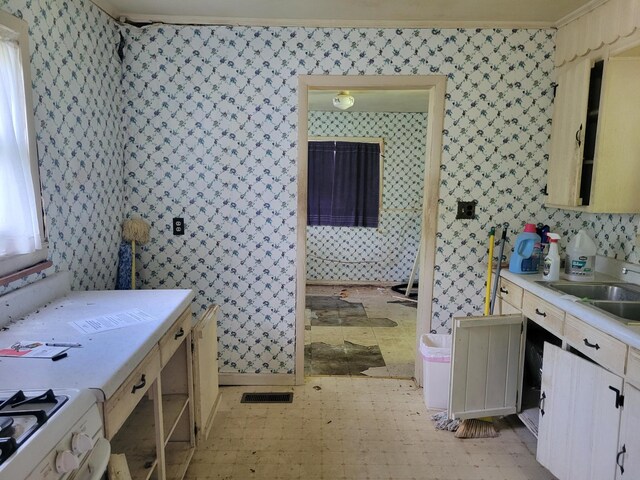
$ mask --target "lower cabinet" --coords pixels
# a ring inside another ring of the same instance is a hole
[[[132,480],[180,480],[184,477],[195,448],[194,421],[194,407],[191,340],[191,311],[187,308],[174,324],[114,395],[105,402],[104,409],[106,432],[114,454],[125,454]]]
[[[577,355],[547,343],[544,347],[537,456],[537,460],[559,479],[601,480],[614,478],[620,420],[622,407],[621,403],[623,384],[622,378]]]
[[[625,387],[624,406],[622,415],[619,448],[616,460],[616,479],[633,480],[640,479],[640,390],[629,383],[625,383]]]
[[[640,479],[640,389],[625,382],[622,377],[604,368],[582,353],[570,347],[562,332],[552,333],[521,314],[454,318],[449,415],[459,419],[488,417],[518,413],[528,427],[538,436],[537,460],[560,480],[589,480]],[[536,384],[528,383],[532,376],[531,366],[525,367],[525,357],[532,356],[527,337],[538,340],[542,357],[541,379],[539,365],[533,369],[537,374]]]

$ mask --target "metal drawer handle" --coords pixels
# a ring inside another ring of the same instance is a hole
[[[142,374],[141,379],[139,383],[134,385],[131,392],[132,394],[136,392],[136,390],[143,388],[146,384],[146,378],[145,374]]]
[[[500,287],[500,292],[506,294],[510,293],[509,292],[508,290],[503,288],[504,287]]]
[[[181,327],[179,331],[174,335],[174,339],[177,339],[183,336],[184,336],[184,329]]]
[[[621,451],[619,452],[618,453],[616,457],[616,462],[618,466],[620,469],[620,473],[621,475],[624,474],[624,469],[623,464],[620,463],[620,460],[622,456],[626,453],[626,445],[627,444],[623,445]]]
[[[535,310],[535,313],[540,316],[545,317],[548,315],[544,312],[539,311],[537,307]]]
[[[579,147],[580,147],[582,143],[581,140],[581,134],[583,127],[582,123],[579,128],[576,132],[576,136],[575,136],[578,148]]]
[[[546,397],[546,395],[544,391],[543,391],[540,398],[539,404],[539,408],[542,416],[546,415],[545,414],[544,405]]]
[[[600,348],[599,344],[595,343],[595,344],[590,343],[585,337],[583,340],[585,346],[592,348],[596,348],[594,349],[599,350]]]

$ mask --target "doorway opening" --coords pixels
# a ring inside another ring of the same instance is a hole
[[[421,378],[422,362],[417,354],[419,337],[430,330],[437,218],[437,206],[446,78],[442,76],[300,76],[299,81],[299,127],[297,239],[296,334],[296,384],[304,384],[305,366],[305,333],[307,340],[307,360],[314,345],[315,359],[328,358],[326,362],[307,363],[307,374],[361,374],[364,368],[369,376]],[[308,200],[313,207],[317,202],[317,187],[309,167],[309,141],[316,142],[377,142],[381,144],[380,167],[380,208],[374,228],[336,228],[321,223],[308,230],[308,211]],[[385,138],[366,132],[366,126],[347,127],[333,109],[316,105],[331,105],[331,98],[344,89],[349,91],[364,104],[348,118],[374,118],[364,113],[397,110],[418,110],[413,120],[421,138],[411,146],[400,138],[387,139],[394,162],[401,162],[402,148],[419,148],[417,165],[400,168],[385,168]],[[406,280],[408,270],[415,272],[416,267],[420,273],[417,303],[390,289],[401,276]],[[361,247],[369,246],[369,259],[359,258],[345,246],[354,244],[355,237]],[[394,228],[404,217],[405,229],[394,234],[414,238],[394,238],[391,245],[387,229]],[[420,107],[400,105],[408,99],[407,105],[423,102]],[[405,195],[413,187],[416,199]],[[331,363],[332,348],[339,356]],[[378,238],[378,245],[372,247],[370,240]]]

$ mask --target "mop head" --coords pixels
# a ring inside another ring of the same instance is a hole
[[[449,431],[454,432],[459,428],[460,422],[459,420],[449,419],[447,411],[443,411],[435,414],[430,417],[435,423],[436,429],[441,430],[445,430]]]
[[[138,244],[146,244],[149,240],[149,235],[150,227],[147,222],[140,218],[131,218],[123,221],[122,232],[123,240],[130,242],[134,241]]]

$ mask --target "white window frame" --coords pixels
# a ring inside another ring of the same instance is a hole
[[[35,130],[35,126],[30,67],[28,24],[24,21],[0,10],[0,38],[7,39],[18,42],[22,66],[22,74],[24,86],[27,124],[28,132],[31,173],[37,209],[38,223],[39,221],[42,247],[34,252],[27,254],[4,256],[0,257],[0,285],[5,283],[1,280],[11,277],[11,281],[21,277],[20,272],[24,271],[25,275],[40,270],[31,268],[46,261],[48,254],[48,244],[46,240],[46,235],[41,195],[41,189]]]

